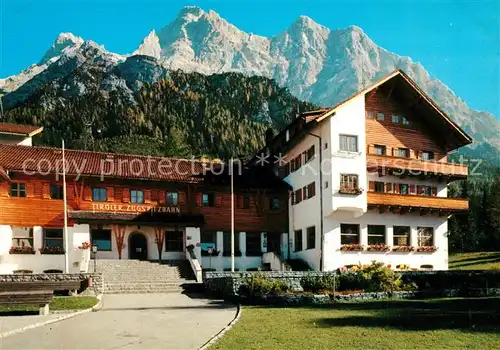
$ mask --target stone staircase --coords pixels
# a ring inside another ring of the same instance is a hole
[[[97,272],[103,273],[104,293],[108,294],[125,293],[158,293],[183,292],[184,286],[196,283],[192,270],[187,260],[172,260],[159,262],[155,261],[125,260],[113,260],[97,259]]]

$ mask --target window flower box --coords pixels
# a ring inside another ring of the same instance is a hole
[[[371,251],[386,252],[390,250],[389,246],[388,246],[385,244],[379,243],[381,244],[377,244],[369,245],[367,247],[367,251]]]
[[[358,195],[364,192],[362,188],[340,187],[339,189],[339,193],[342,194]]]
[[[9,250],[9,253],[12,254],[35,254],[36,252],[34,248],[30,246],[26,246],[20,247],[16,246],[12,246]]]
[[[340,251],[363,251],[364,249],[363,245],[359,244],[345,244],[340,246]]]
[[[78,249],[82,250],[89,249],[91,248],[91,244],[88,242],[83,242],[81,246],[78,247]]]
[[[416,248],[417,253],[418,252],[422,252],[431,253],[437,251],[438,248],[435,246],[420,246]]]
[[[393,252],[411,252],[415,250],[416,249],[412,246],[393,246],[392,249]]]
[[[39,250],[41,254],[53,254],[51,255],[65,254],[65,252],[64,248],[60,247],[42,247],[44,248],[40,248]]]

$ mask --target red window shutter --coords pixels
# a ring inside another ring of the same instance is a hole
[[[432,189],[432,196],[437,196],[437,187],[433,186]]]
[[[411,184],[410,186],[409,184],[409,193],[411,194],[415,194],[415,185]]]
[[[309,198],[308,193],[307,186],[304,186],[302,189],[302,198],[305,200]]]
[[[90,187],[87,186],[84,188],[83,195],[84,200],[88,201],[92,200],[92,192]]]
[[[215,197],[215,203],[216,207],[221,207],[222,205],[222,195],[218,194],[216,194]]]
[[[165,199],[166,195],[165,191],[159,191],[159,195],[158,202],[161,204],[165,203]]]
[[[144,190],[144,203],[151,203],[151,190]]]
[[[51,198],[50,197],[50,184],[48,183],[43,183],[42,194],[42,198],[47,199]]]
[[[202,193],[197,193],[196,196],[196,202],[197,206],[201,207],[202,205]]]
[[[130,201],[130,188],[124,188],[122,192],[122,202],[125,203],[131,202]]]
[[[184,205],[185,203],[185,192],[180,192],[178,193],[179,197],[179,203],[180,205]]]
[[[291,192],[291,205],[294,205],[295,203],[295,192]]]
[[[386,193],[392,193],[392,183],[386,183],[385,185],[386,189]]]
[[[422,195],[423,191],[423,189],[421,185],[417,185],[417,195]]]
[[[114,200],[114,187],[106,187],[106,191],[107,201],[109,202],[113,202]]]
[[[151,193],[151,201],[156,202],[158,201],[158,191],[156,190],[152,190]]]
[[[26,197],[31,198],[29,197],[34,197],[35,188],[34,183],[30,183],[32,182],[26,184]]]
[[[243,202],[244,200],[243,196],[237,196],[236,203],[237,201],[236,206],[238,208],[243,208]]]
[[[400,193],[400,184],[396,184],[395,182],[393,189],[394,187],[394,193]]]
[[[375,181],[369,181],[369,191],[374,192],[375,190]]]
[[[311,185],[310,193],[310,197],[314,197],[315,195],[315,183],[314,181]]]

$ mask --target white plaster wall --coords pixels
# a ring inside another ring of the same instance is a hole
[[[331,191],[332,211],[346,209],[357,211],[359,215],[366,211],[367,202],[366,195],[366,185],[362,194],[358,195],[353,195],[339,194],[338,191],[340,187],[340,174],[357,174],[360,187],[367,183],[366,172],[365,101],[364,95],[360,95],[336,109],[335,115],[330,118],[331,148]],[[340,146],[339,136],[341,134],[357,136],[358,142],[358,153],[348,153],[339,150]],[[326,211],[325,216],[329,215],[331,211]]]
[[[399,264],[409,264],[411,268],[419,268],[424,264],[432,264],[435,270],[446,270],[448,266],[448,255],[447,218],[436,216],[420,216],[416,214],[407,214],[403,215],[390,213],[380,214],[376,212],[369,212],[355,219],[351,212],[339,212],[325,219],[325,270],[334,270],[345,265],[358,264],[369,264],[373,260],[380,261],[395,267]],[[417,227],[434,227],[434,244],[439,249],[433,253],[422,253],[412,252],[408,253],[384,252],[340,252],[340,223],[353,224],[359,224],[361,232],[361,244],[366,245],[368,241],[367,230],[367,225],[386,225],[386,244],[392,247],[392,226],[411,226],[410,242],[412,246],[417,246]]]

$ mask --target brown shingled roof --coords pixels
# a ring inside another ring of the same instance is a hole
[[[204,169],[209,168],[209,164],[194,160],[155,157],[125,154],[119,154],[95,152],[67,149],[65,153],[67,167],[66,174],[75,175],[152,180],[183,182],[201,182]],[[40,173],[38,174],[57,173],[62,174],[62,150],[57,148],[21,146],[0,144],[0,166],[7,170],[25,172],[29,174]]]
[[[29,136],[33,136],[43,131],[43,127],[30,125],[26,125],[9,123],[1,123],[0,121],[0,133],[18,135]]]

